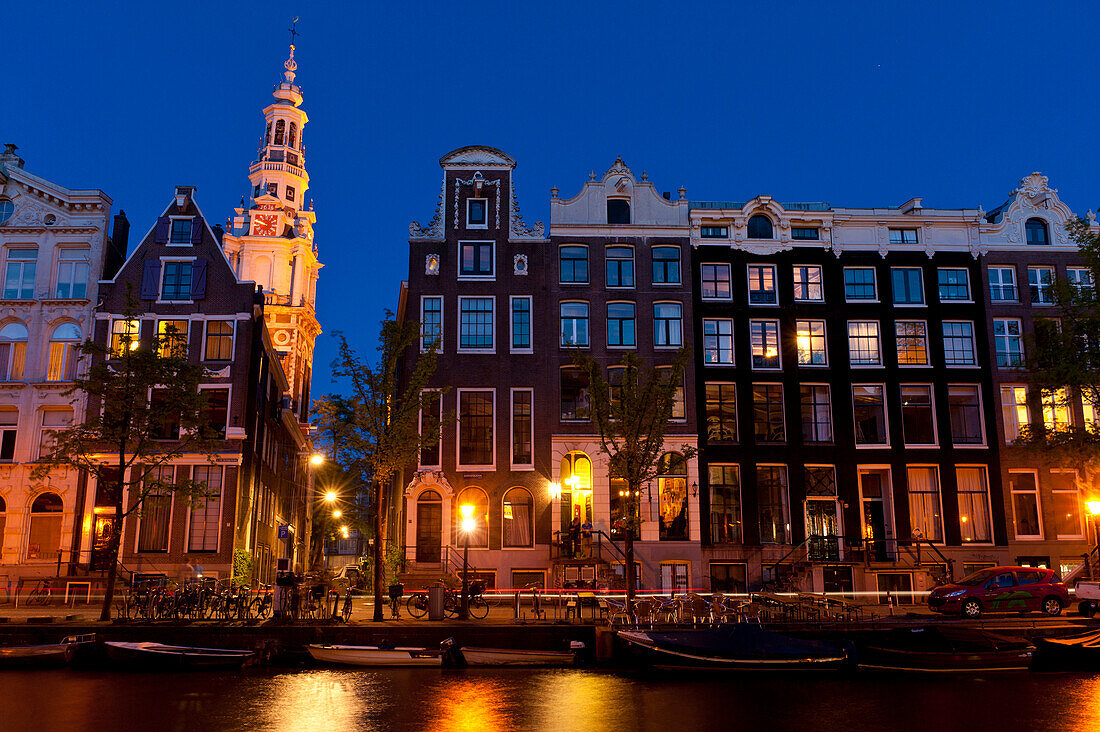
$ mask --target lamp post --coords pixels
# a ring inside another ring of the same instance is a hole
[[[462,582],[459,614],[459,618],[464,620],[468,619],[469,582],[468,577],[468,560],[469,538],[475,527],[475,520],[473,516],[474,506],[470,504],[464,504],[459,507],[462,516],[461,525],[464,540]]]
[[[1092,521],[1094,540],[1097,546],[1100,547],[1100,525],[1097,523],[1100,516],[1100,500],[1095,500],[1086,501],[1086,507]],[[1092,550],[1086,556],[1086,565],[1088,569],[1088,575],[1091,580],[1092,577],[1092,563],[1091,558]]]

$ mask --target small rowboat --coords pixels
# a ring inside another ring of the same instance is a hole
[[[914,628],[899,628],[884,633],[860,646],[858,654],[860,668],[884,671],[929,672],[951,673],[1025,670],[1029,667],[1035,647],[1024,639],[975,629],[930,626]]]
[[[436,649],[409,647],[389,647],[310,644],[307,649],[313,659],[327,663],[361,666],[392,666],[399,667],[422,666],[441,666],[441,652]]]
[[[240,668],[256,659],[256,651],[175,646],[149,642],[105,642],[108,658],[117,662],[148,667],[170,669],[213,669]]]
[[[1041,670],[1081,670],[1092,671],[1100,669],[1100,631],[1093,631],[1084,634],[1059,638],[1042,638],[1037,641],[1038,651],[1035,666]]]
[[[63,666],[71,663],[81,645],[94,643],[96,639],[95,634],[82,635],[65,637],[60,643],[28,646],[4,647],[0,649],[0,668],[17,668],[21,669]]]
[[[583,642],[571,641],[569,651],[514,649],[457,646],[451,638],[441,644],[445,667],[478,666],[567,666],[576,665],[577,655],[585,646]]]
[[[644,664],[663,669],[724,670],[732,671],[755,670],[799,671],[804,670],[832,670],[851,666],[852,653],[842,644],[794,638],[771,632],[750,624],[737,624],[725,628],[660,631],[619,631],[617,635]]]

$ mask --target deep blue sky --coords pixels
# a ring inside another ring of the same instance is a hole
[[[926,206],[993,208],[1026,173],[1041,169],[1077,213],[1099,206],[1095,34],[1100,13],[1096,4],[988,3],[790,3],[777,10],[772,3],[590,2],[368,3],[7,3],[0,21],[5,47],[0,142],[16,142],[29,170],[71,188],[103,188],[131,218],[133,245],[168,201],[175,184],[197,185],[198,201],[211,221],[223,221],[248,187],[247,170],[263,128],[262,112],[286,56],[288,18],[299,14],[298,75],[311,121],[305,132],[320,255],[319,314],[327,334],[338,329],[369,350],[384,308],[395,308],[399,283],[407,271],[407,223],[431,219],[440,186],[439,157],[467,143],[496,146],[516,157],[520,206],[528,221],[547,220],[550,186],[572,197],[593,168],[600,174],[620,155],[639,174],[644,168],[660,191],[686,186],[691,199],[741,200],[764,192],[782,200],[826,200],[834,205],[889,206],[922,195]],[[316,356],[314,392],[330,390],[326,367],[335,353],[331,337],[322,335]]]

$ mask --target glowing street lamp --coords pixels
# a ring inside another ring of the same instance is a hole
[[[330,490],[325,493],[324,500],[329,503],[333,503],[337,500],[337,495],[335,491]]]
[[[1095,517],[1100,513],[1100,500],[1091,500],[1086,503],[1086,507],[1091,515]]]
[[[338,519],[342,516],[342,512],[338,509],[337,509],[333,511],[332,515],[334,519]]]
[[[310,458],[310,463],[314,466],[318,466],[324,463],[326,458],[324,454],[320,452],[314,452]]]
[[[468,618],[469,583],[468,572],[468,552],[470,535],[476,527],[476,522],[473,516],[475,506],[471,504],[461,504],[460,511],[462,518],[460,526],[464,540],[463,563],[461,597],[459,618],[464,620]]]

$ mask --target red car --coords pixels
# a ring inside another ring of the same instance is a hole
[[[979,570],[953,583],[936,588],[931,592],[928,602],[930,609],[939,613],[958,614],[968,618],[977,618],[984,612],[1019,612],[1040,611],[1052,616],[1058,616],[1070,603],[1067,587],[1051,569],[1006,566]]]

